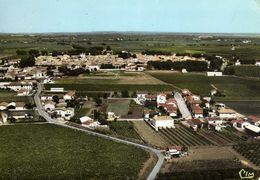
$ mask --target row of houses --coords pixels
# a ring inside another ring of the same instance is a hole
[[[0,82],[0,89],[8,89],[16,92],[17,94],[17,96],[26,96],[30,95],[33,89],[33,83],[34,85],[35,81],[21,81],[19,82]]]
[[[74,108],[70,107],[67,107],[67,102],[75,99],[76,95],[76,92],[74,91],[66,91],[68,92],[64,92],[53,94],[42,94],[41,97],[40,96],[43,106],[43,107],[47,113],[48,113],[53,117],[57,118],[61,118],[64,120],[69,120],[75,115]]]

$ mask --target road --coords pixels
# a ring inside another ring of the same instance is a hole
[[[189,119],[191,118],[191,114],[187,107],[185,102],[180,93],[179,92],[175,92],[174,98],[176,99],[178,107],[181,113],[183,118],[185,119]]]
[[[129,141],[106,135],[91,131],[90,131],[86,129],[82,129],[65,124],[62,123],[53,119],[45,112],[41,103],[40,96],[39,96],[42,90],[42,86],[39,82],[37,85],[37,91],[34,97],[35,104],[36,104],[39,115],[40,115],[49,123],[64,127],[80,131],[87,133],[87,134],[96,136],[110,140],[130,145],[136,146],[136,147],[151,151],[157,156],[158,160],[156,164],[152,170],[147,178],[148,180],[152,180],[155,179],[160,170],[162,165],[164,161],[164,157],[161,152],[160,150],[141,144],[136,143]]]

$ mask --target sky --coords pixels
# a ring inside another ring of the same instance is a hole
[[[0,32],[5,33],[32,33],[55,32],[83,32],[106,31],[134,31],[157,32],[190,32],[213,33],[260,33],[260,0],[0,0]]]

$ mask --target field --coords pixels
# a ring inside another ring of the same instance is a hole
[[[121,91],[125,90],[132,91],[142,90],[155,92],[160,91],[172,91],[175,89],[171,86],[147,74],[140,72],[127,73],[121,72],[109,72],[109,74],[105,73],[99,73],[91,74],[90,76],[68,77],[60,79],[56,79],[54,80],[56,84],[49,84],[45,85],[46,90],[52,87],[63,87],[68,90],[70,89],[74,89],[82,93],[89,91]]]
[[[0,88],[0,100],[1,100],[0,102],[13,102],[11,101],[16,102],[20,102],[22,101],[27,103],[28,102],[33,102],[33,99],[30,97],[22,97],[16,96],[16,92],[12,91],[2,90]]]
[[[109,126],[113,134],[117,135],[118,136],[122,136],[128,138],[134,139],[141,140],[141,139],[139,135],[136,131],[134,126],[132,122],[126,121],[119,121],[115,122],[109,122]]]
[[[236,77],[208,77],[203,74],[198,74],[192,73],[184,74],[172,72],[166,71],[168,72],[150,72],[151,75],[163,81],[174,85],[180,88],[186,88],[190,89],[193,93],[205,96],[209,96],[210,91],[213,89],[212,85],[216,86],[219,90],[224,91],[225,97],[217,98],[223,100],[253,100],[260,99],[260,81],[251,79],[244,79]]]
[[[138,174],[144,163],[149,157],[149,153],[134,147],[106,140],[96,137],[87,135],[81,132],[76,131],[52,125],[18,125],[14,126],[0,126],[0,145],[1,149],[0,156],[0,179],[86,179],[136,179]]]
[[[243,143],[233,146],[234,150],[241,154],[244,157],[250,161],[257,166],[260,167],[260,143],[258,142],[256,143]]]
[[[232,69],[234,70],[234,74],[237,76],[248,77],[256,77],[260,78],[260,67],[258,66],[254,66],[250,65],[252,66],[240,65],[242,66],[234,66],[228,67],[228,69]]]
[[[229,107],[233,109],[242,114],[250,116],[248,115],[251,115],[260,116],[260,101],[221,101]]]
[[[212,143],[208,140],[202,136],[191,130],[181,126],[179,126],[174,129],[163,129],[159,130],[159,134],[167,141],[172,145],[179,145],[188,147],[193,146],[205,146],[212,145]]]
[[[154,130],[153,128],[144,121],[133,121],[134,126],[139,135],[141,136],[144,142],[160,149],[166,149],[168,145],[171,145],[168,142],[155,131]]]
[[[108,105],[106,111],[107,112],[114,112],[116,115],[121,116],[127,115],[129,111],[130,100],[118,100],[110,99],[112,100],[108,100],[107,105]]]
[[[210,141],[214,144],[220,146],[232,145],[236,143],[240,142],[244,140],[246,140],[241,137],[239,137],[234,131],[233,133],[229,131],[225,130],[224,130],[221,132],[214,131],[212,130],[202,129],[198,131],[198,135],[199,134]]]
[[[32,35],[1,35],[0,52],[0,57],[3,57],[15,55],[15,51],[18,49],[28,50],[33,48],[35,49],[51,51],[56,50],[69,50],[73,49],[72,45],[75,44],[86,48],[100,46],[106,46],[108,45],[115,51],[123,50],[135,52],[141,52],[147,49],[152,50],[158,50],[176,53],[199,53],[215,55],[215,54],[229,58],[235,54],[237,56],[241,59],[260,59],[260,42],[259,37],[253,36],[246,37],[244,36],[238,36],[222,34],[209,34],[213,37],[205,38],[197,38],[206,34],[187,34],[165,33],[87,33],[80,33],[66,34],[41,34],[30,36]],[[252,43],[243,45],[242,40],[252,40]],[[236,45],[236,50],[231,51],[231,44]]]

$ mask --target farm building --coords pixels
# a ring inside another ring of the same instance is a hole
[[[223,108],[223,109],[218,110],[218,112],[217,112],[220,118],[226,118],[227,119],[236,118],[236,112],[230,109]]]
[[[64,92],[64,88],[51,88],[50,91],[53,92]]]
[[[207,76],[211,77],[212,76],[223,76],[223,73],[221,72],[207,72]]]
[[[168,146],[167,149],[167,153],[172,156],[173,155],[180,155],[181,153],[181,147],[179,146]]]
[[[93,119],[88,116],[84,116],[80,118],[80,119],[82,126],[93,129],[95,129],[100,126],[100,123],[98,121],[94,121]]]
[[[260,127],[258,127],[250,124],[245,127],[245,132],[252,136],[256,137],[260,136]]]
[[[158,129],[163,128],[172,128],[176,127],[174,125],[174,120],[169,116],[156,116],[151,120],[152,126],[156,129],[154,130],[158,131]]]

